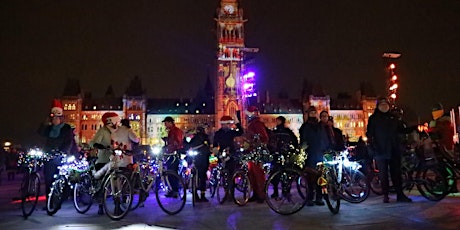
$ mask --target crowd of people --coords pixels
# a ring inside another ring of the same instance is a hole
[[[234,155],[237,150],[234,142],[238,138],[243,138],[250,142],[255,141],[260,145],[267,146],[272,153],[281,154],[289,154],[289,148],[302,148],[309,154],[305,162],[305,167],[315,168],[317,163],[323,161],[323,154],[328,151],[343,151],[346,146],[342,131],[334,126],[334,121],[327,111],[318,111],[314,106],[310,106],[305,112],[304,122],[299,130],[299,139],[288,126],[285,116],[276,117],[277,126],[269,130],[261,120],[257,107],[249,106],[245,112],[248,123],[245,131],[237,117],[225,116],[220,118],[220,127],[212,136],[212,141],[206,131],[206,127],[197,127],[190,139],[184,138],[184,132],[177,127],[172,117],[165,117],[163,121],[168,134],[164,139],[164,152],[172,154],[176,152],[192,149],[199,153],[195,158],[195,165],[197,169],[199,182],[198,188],[201,194],[193,194],[197,201],[208,202],[205,194],[207,182],[207,172],[209,168],[209,157],[226,151]],[[376,109],[369,119],[366,133],[367,144],[361,136],[356,146],[355,156],[359,158],[366,158],[373,157],[376,161],[380,172],[383,194],[383,202],[390,203],[389,192],[389,174],[395,188],[398,202],[411,202],[410,198],[406,197],[402,191],[401,176],[401,135],[413,131],[413,127],[407,127],[402,119],[402,110],[393,108],[387,98],[378,98],[376,105]],[[110,149],[115,146],[131,152],[133,144],[139,143],[140,139],[130,128],[129,120],[122,120],[116,113],[108,112],[102,116],[103,124],[90,142],[90,147],[97,149],[96,177],[105,173],[108,164],[114,157]],[[47,139],[43,150],[48,151],[58,149],[69,154],[78,154],[78,149],[71,126],[64,122],[62,106],[58,100],[54,100],[49,118],[39,127],[39,133]],[[445,117],[441,104],[433,107],[433,121],[430,125],[430,132],[449,150],[453,149],[452,132],[451,125]],[[264,186],[265,182],[265,175],[261,164],[256,162],[248,162],[248,174],[253,191],[253,195],[248,201],[262,203],[266,198]],[[324,205],[321,194],[321,188],[316,184],[317,178],[308,178],[307,206]],[[48,194],[55,173],[60,162],[59,157],[46,163],[44,167],[46,190]],[[177,171],[179,167],[179,156],[175,155],[169,158],[166,164],[166,168]],[[225,164],[231,174],[239,164],[234,157]],[[133,163],[133,156],[126,156],[118,163],[123,167]],[[171,181],[173,190],[165,196],[177,196],[178,181]],[[279,196],[278,187],[278,182],[275,178],[273,184],[275,189],[270,197],[275,198]],[[103,210],[100,205],[98,214],[103,214]],[[275,163],[272,167],[280,167]]]

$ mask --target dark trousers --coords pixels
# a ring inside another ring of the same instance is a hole
[[[167,160],[165,164],[167,168],[167,170],[171,170],[177,173],[178,173],[180,159],[176,156],[170,156]],[[172,189],[174,192],[178,192],[178,180],[174,177],[170,177],[172,178],[168,178],[171,185]]]
[[[46,198],[50,192],[52,184],[54,181],[54,175],[58,174],[59,173],[58,168],[59,165],[61,165],[61,157],[57,157],[57,158],[49,160],[44,162],[44,174],[45,184]]]
[[[379,178],[381,182],[382,189],[382,193],[387,196],[389,193],[389,174],[391,175],[392,183],[396,190],[398,196],[402,194],[401,162],[401,156],[392,156],[392,158],[390,159],[376,159],[377,165],[379,172]]]
[[[205,192],[206,191],[207,173],[209,166],[209,155],[207,154],[199,154],[198,156],[197,154],[195,161],[195,165],[197,169],[198,184],[198,188],[197,189],[203,192]]]

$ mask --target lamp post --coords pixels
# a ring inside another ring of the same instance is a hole
[[[389,74],[388,84],[387,85],[388,93],[388,97],[391,103],[394,105],[396,101],[398,95],[397,94],[399,86],[399,78],[397,74],[396,73],[396,65],[394,61],[394,60],[399,58],[401,55],[401,53],[393,52],[386,52],[381,56],[387,60],[387,63],[386,68]]]

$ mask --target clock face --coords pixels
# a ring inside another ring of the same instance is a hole
[[[230,76],[230,78],[229,76],[226,80],[226,85],[231,88],[233,88],[235,85],[235,80],[234,78]]]
[[[225,5],[224,8],[224,10],[226,13],[233,14],[234,10],[234,7],[231,5]]]

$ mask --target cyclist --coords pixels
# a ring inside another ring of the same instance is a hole
[[[196,128],[196,133],[189,142],[185,144],[185,149],[192,149],[198,153],[195,157],[195,166],[197,170],[198,184],[197,189],[201,191],[201,199],[197,194],[193,194],[197,201],[208,202],[208,200],[205,196],[206,188],[207,175],[206,173],[208,169],[209,165],[209,157],[211,153],[209,145],[209,136],[205,132],[205,128],[200,126]]]
[[[168,132],[168,136],[165,139],[165,144],[164,149],[165,153],[171,154],[177,152],[183,148],[183,139],[184,139],[182,130],[177,127],[176,126],[173,118],[167,115],[162,122],[163,122]],[[174,155],[169,157],[166,163],[168,170],[172,170],[178,173],[179,163],[179,159],[177,155]],[[164,196],[169,197],[178,197],[178,181],[176,181],[176,178],[171,178],[170,184],[171,182],[172,191],[168,191],[168,193]]]
[[[112,156],[112,152],[111,152],[110,148],[112,144],[112,136],[111,138],[112,133],[116,131],[120,119],[117,113],[111,112],[107,112],[103,114],[101,119],[104,125],[100,128],[98,130],[93,138],[90,142],[89,145],[93,148],[97,149],[97,158],[95,168],[96,172],[97,171],[94,175],[96,179],[101,179],[105,173],[109,168],[110,157]],[[99,204],[98,214],[103,215],[104,213],[102,203]]]
[[[39,128],[38,133],[42,136],[46,137],[46,142],[44,147],[44,151],[48,153],[53,150],[57,150],[65,152],[67,154],[71,154],[75,155],[78,153],[78,149],[75,140],[73,131],[70,125],[64,122],[63,107],[60,101],[54,98],[52,105],[50,116],[47,118],[46,122],[41,124]],[[49,194],[52,184],[54,180],[54,175],[58,173],[58,166],[61,165],[61,157],[57,157],[49,161],[45,161],[44,166],[44,171],[46,194]],[[48,196],[45,197],[48,199]]]

